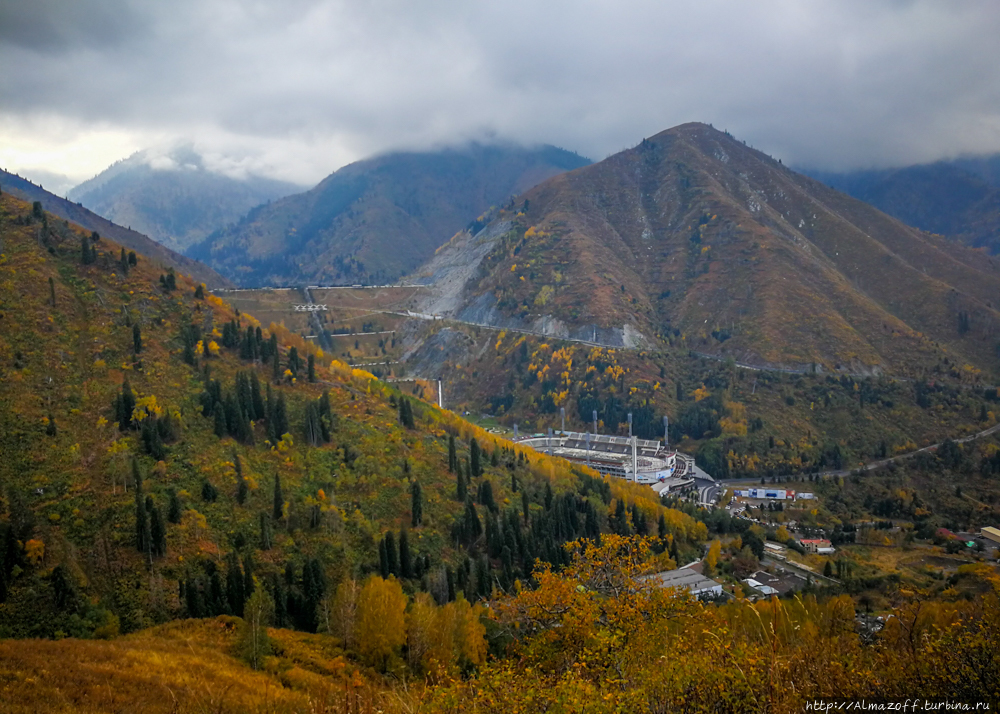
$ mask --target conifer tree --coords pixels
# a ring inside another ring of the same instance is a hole
[[[395,538],[391,530],[384,536],[387,560],[387,565],[389,573],[393,575],[399,576],[400,572],[398,558],[399,552],[396,546]]]
[[[177,524],[181,522],[182,516],[182,508],[177,494],[175,489],[171,488],[169,491],[168,520],[170,523]]]
[[[194,293],[194,298],[199,300],[203,300],[205,296],[204,291],[204,285],[200,283],[196,286]]]
[[[463,502],[465,501],[467,494],[467,483],[460,463],[458,463],[457,473],[456,496],[456,500]]]
[[[281,375],[280,370],[280,352],[275,351],[273,358],[273,380],[276,384],[280,382]]]
[[[314,355],[310,354],[307,359],[307,368],[308,382],[315,383],[317,380],[315,368],[315,360]]]
[[[422,524],[422,512],[423,500],[421,487],[418,481],[413,480],[411,484],[411,526],[415,528]]]
[[[276,404],[275,413],[275,432],[279,440],[289,431],[288,427],[286,405],[284,391],[279,391]]]
[[[251,370],[250,375],[250,386],[252,410],[253,412],[251,419],[258,420],[265,418],[267,414],[261,394],[260,383],[255,370]]]
[[[297,378],[298,376],[300,366],[300,362],[297,348],[293,346],[289,350],[288,361],[289,369],[292,373],[293,377]]]
[[[202,489],[202,499],[206,502],[215,502],[217,498],[217,489],[207,480],[203,482]]]
[[[275,520],[279,520],[283,517],[284,511],[284,500],[281,487],[280,474],[276,472],[273,495],[272,516]]]
[[[56,299],[54,283],[54,279],[50,276],[48,280],[50,291],[50,303],[52,307],[56,307]]]
[[[399,566],[400,576],[405,579],[413,578],[413,572],[407,532],[405,528],[401,530],[399,538]]]
[[[226,598],[228,602],[229,608],[233,615],[242,617],[245,600],[244,578],[242,569],[238,558],[234,550],[227,557],[226,584]]]
[[[132,329],[133,343],[133,351],[136,355],[140,353],[142,349],[142,344],[141,329],[138,323],[134,324]]]
[[[523,519],[526,526],[528,523],[530,510],[530,506],[529,499],[527,491],[522,490],[522,509]]]
[[[454,435],[449,435],[448,450],[448,466],[449,472],[454,472],[458,462],[456,448],[456,444]]]
[[[148,502],[152,507],[150,510],[150,524],[151,546],[152,554],[158,557],[163,557],[166,553],[166,529],[160,509],[152,504],[151,497],[147,496]]]
[[[227,432],[227,428],[224,405],[220,402],[216,402],[213,410],[214,414],[214,434],[221,439],[225,437]]]
[[[470,455],[471,471],[470,476],[473,478],[478,478],[482,476],[481,454],[479,445],[476,439],[473,437],[470,443]]]
[[[271,521],[265,512],[261,512],[259,516],[260,542],[260,549],[265,551],[271,549],[273,545],[273,533]]]

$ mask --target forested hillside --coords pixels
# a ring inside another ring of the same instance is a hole
[[[688,516],[659,506],[650,491],[606,482],[592,474],[519,449],[337,361],[279,326],[261,327],[250,315],[241,315],[183,275],[158,270],[147,258],[75,226],[68,226],[5,194],[0,202],[0,443],[3,498],[0,513],[0,636],[112,636],[184,616],[239,615],[252,592],[264,586],[278,605],[276,624],[308,631],[331,628],[330,605],[338,584],[375,574],[398,578],[407,593],[431,592],[441,606],[462,594],[471,603],[530,575],[537,558],[559,564],[566,557],[559,543],[610,529],[609,515],[627,506],[635,521],[661,531],[681,553],[691,552],[706,532]]]

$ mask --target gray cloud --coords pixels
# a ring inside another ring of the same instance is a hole
[[[242,167],[309,182],[350,160],[391,148],[419,148],[485,137],[555,143],[598,159],[683,121],[707,121],[792,164],[831,169],[911,163],[960,154],[1000,151],[1000,6],[991,0],[807,3],[791,0],[673,2],[513,1],[501,4],[446,0],[415,3],[398,0],[298,0],[278,3],[201,0],[144,3],[122,0],[0,1],[0,63],[17,70],[0,74],[0,144],[22,140],[15,129],[55,117],[64,129],[51,141],[84,142],[91,128],[120,132],[131,141],[189,140],[214,155],[235,157]],[[121,156],[140,147],[123,142]]]

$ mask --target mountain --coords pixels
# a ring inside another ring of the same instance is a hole
[[[111,239],[127,249],[136,251],[167,267],[173,267],[176,271],[187,274],[211,288],[232,287],[231,283],[206,265],[167,248],[137,231],[116,224],[98,215],[78,204],[52,194],[27,180],[0,169],[0,190],[32,203],[38,200],[45,210],[65,221],[70,221],[90,231],[95,231],[103,237]]]
[[[985,247],[993,254],[1000,253],[1000,156],[962,159],[892,169],[843,173],[808,172],[811,176],[834,188],[872,205],[884,212],[908,224],[927,231],[952,237],[974,247]]]
[[[68,198],[120,225],[127,225],[172,249],[182,251],[217,230],[237,221],[254,207],[303,189],[295,184],[254,176],[234,178],[209,169],[201,155],[188,145],[163,154],[141,150],[69,191]]]
[[[995,340],[1000,331],[998,260],[903,224],[872,207],[798,173],[726,134],[703,124],[687,124],[663,132],[601,162],[550,179],[524,194],[522,210],[500,210],[482,233],[457,237],[414,275],[437,286],[437,294],[418,308],[465,320],[626,347],[651,348],[674,346],[753,363],[857,372],[915,373],[949,359],[994,371],[999,367]]]
[[[556,174],[588,164],[586,158],[551,146],[530,149],[513,146],[472,144],[462,148],[423,153],[393,153],[354,163],[335,172],[311,190],[255,208],[237,225],[220,230],[201,243],[190,248],[186,254],[206,262],[231,279],[244,286],[314,283],[326,284],[381,283],[392,281],[426,261],[442,243],[490,208]]]

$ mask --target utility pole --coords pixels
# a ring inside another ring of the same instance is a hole
[[[629,430],[629,437],[633,436],[632,428],[633,422],[633,416],[631,412],[629,412],[627,417]]]
[[[637,440],[635,436],[632,436],[631,439],[632,452],[633,468],[633,482],[637,482]]]
[[[565,435],[565,407],[560,407],[561,423],[561,434]]]
[[[593,410],[592,413],[594,426],[594,430],[595,438],[598,432],[597,426],[598,420],[598,415],[597,410]]]
[[[668,416],[664,415],[663,419],[664,429],[664,449],[667,450],[669,445],[669,425]]]
[[[586,462],[589,467],[590,465],[590,441],[591,441],[589,431],[586,434]]]

